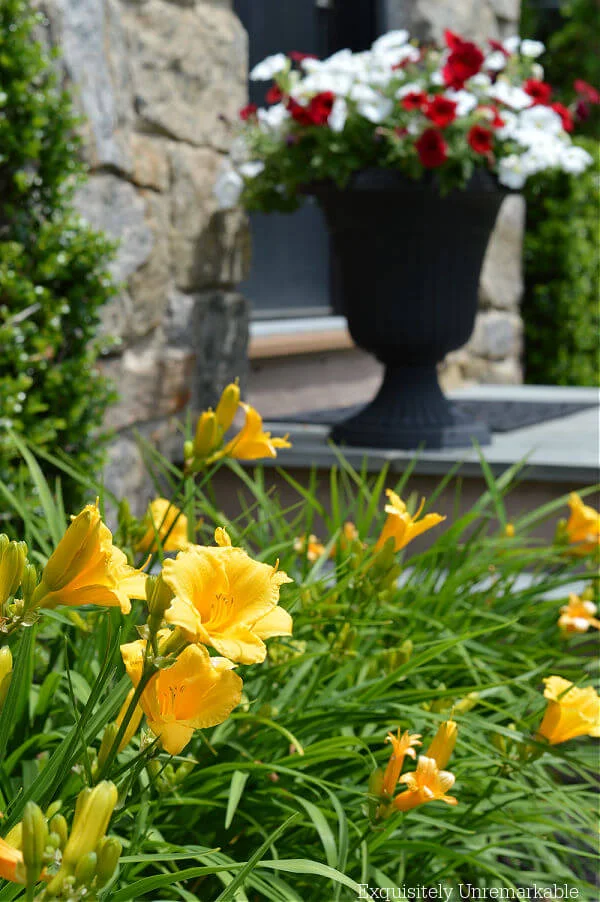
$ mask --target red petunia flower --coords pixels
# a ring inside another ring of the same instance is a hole
[[[491,131],[483,126],[477,124],[472,126],[468,133],[467,138],[469,144],[476,153],[484,155],[491,153],[493,145],[493,136]]]
[[[313,122],[316,125],[322,126],[327,124],[329,116],[332,110],[335,99],[335,94],[330,91],[324,91],[314,96],[311,100],[309,106]]]
[[[315,95],[310,101],[307,106],[303,106],[292,98],[288,98],[287,108],[291,115],[300,125],[307,126],[315,125],[320,126],[326,125],[335,100],[335,94],[329,90]]]
[[[455,89],[463,88],[465,81],[479,72],[484,60],[484,56],[480,49],[472,42],[464,41],[461,37],[446,29],[444,34],[447,45],[451,52],[442,72],[445,84]]]
[[[573,117],[570,110],[562,104],[557,102],[551,104],[551,108],[561,117],[563,129],[567,132],[572,132],[574,128],[574,124]]]
[[[575,109],[575,115],[578,122],[584,122],[588,120],[590,116],[590,109],[589,104],[582,100],[578,100]]]
[[[239,116],[242,121],[245,121],[255,116],[258,110],[257,104],[250,103],[239,110]]]
[[[425,116],[433,122],[438,128],[444,128],[456,119],[456,113],[457,103],[441,95],[436,95],[432,100],[428,101],[424,109]]]
[[[420,160],[423,166],[428,169],[436,168],[442,165],[447,158],[447,145],[443,138],[442,134],[435,128],[428,128],[422,134],[415,144]]]
[[[528,79],[523,83],[523,88],[528,95],[532,97],[534,101],[534,105],[545,105],[549,103],[552,91],[550,84],[534,79]]]
[[[574,88],[577,93],[591,104],[600,104],[600,92],[590,84],[581,79],[574,80]]]
[[[306,59],[316,59],[318,58],[315,54],[296,51],[291,51],[288,55],[291,60],[296,63],[300,63]]]
[[[304,106],[300,104],[294,99],[290,97],[287,102],[286,107],[293,119],[301,125],[308,126],[314,124],[309,106]]]
[[[505,120],[501,117],[498,109],[496,105],[490,104],[485,105],[480,105],[477,110],[484,111],[482,110],[490,111],[493,117],[489,121],[490,126],[494,128],[502,128],[505,124]]]
[[[421,91],[411,91],[401,98],[401,104],[403,108],[409,111],[422,109],[427,102],[427,95]]]
[[[266,94],[266,102],[269,104],[275,104],[279,102],[282,98],[283,94],[281,90],[277,84],[273,84],[269,89]]]
[[[444,30],[444,38],[447,46],[450,50],[454,50],[458,49],[463,42],[463,40],[460,36],[448,29]]]

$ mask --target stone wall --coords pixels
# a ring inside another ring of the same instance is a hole
[[[482,41],[488,38],[504,38],[519,32],[520,0],[380,0],[380,17],[383,21],[383,29],[407,28],[411,35],[425,41],[443,42],[444,29],[450,29],[471,40]]]
[[[236,290],[249,258],[247,228],[243,213],[218,211],[211,189],[230,140],[230,127],[246,97],[247,37],[226,0],[39,0],[47,18],[44,38],[62,52],[57,64],[84,120],[85,156],[92,175],[77,197],[78,209],[89,222],[120,241],[112,274],[122,286],[121,294],[104,311],[103,332],[117,340],[101,365],[114,380],[122,400],[108,412],[108,425],[116,430],[106,477],[111,490],[135,498],[138,510],[145,505],[148,494],[141,457],[134,438],[137,431],[165,449],[172,445],[175,432],[173,416],[214,403],[217,392],[245,366],[248,325],[247,303]]]

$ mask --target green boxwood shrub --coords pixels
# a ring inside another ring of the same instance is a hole
[[[525,324],[525,361],[526,381],[531,383],[594,386],[600,381],[600,362],[598,358],[599,298],[600,271],[598,249],[600,189],[600,106],[587,105],[586,119],[577,123],[577,133],[586,137],[578,140],[594,158],[595,162],[584,174],[571,179],[561,174],[539,178],[526,186],[527,222],[524,253],[526,287],[523,308]],[[598,52],[598,28],[600,24],[600,10],[594,0],[567,0],[558,7],[522,0],[521,35],[544,40],[548,50],[543,59],[546,80],[554,86],[556,99],[568,105],[575,97],[573,81],[580,77],[600,90],[600,56]]]
[[[23,0],[0,0],[0,481],[11,490],[26,479],[9,435],[12,430],[47,452],[67,451],[83,467],[96,467],[101,461],[103,438],[98,429],[111,394],[107,383],[94,366],[100,349],[96,337],[100,308],[116,291],[107,269],[114,248],[103,236],[90,230],[73,209],[73,192],[85,174],[75,130],[77,123],[69,97],[60,87],[50,57],[34,38],[40,19]],[[77,505],[76,485],[65,486],[68,507]]]
[[[541,384],[596,386],[599,380],[598,337],[600,326],[600,317],[598,292],[600,283],[599,231],[600,145],[592,139],[580,139],[580,143],[594,156],[595,164],[577,178],[568,178],[564,173],[541,179],[527,187],[527,222],[524,253],[526,287],[523,308],[526,344],[526,382]]]

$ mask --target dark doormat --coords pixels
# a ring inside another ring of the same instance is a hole
[[[480,400],[460,400],[453,403],[462,412],[471,417],[485,422],[493,433],[508,432],[571,415],[587,409],[598,407],[598,403],[563,402]],[[355,405],[350,407],[310,411],[285,417],[269,417],[269,421],[308,423],[332,426],[358,412],[364,405]]]

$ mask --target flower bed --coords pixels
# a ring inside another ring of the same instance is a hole
[[[307,186],[316,181],[332,180],[342,187],[357,170],[373,167],[391,168],[419,180],[434,172],[442,191],[464,186],[476,168],[484,168],[497,175],[500,185],[519,190],[529,177],[550,169],[578,175],[593,161],[588,152],[570,142],[583,96],[590,103],[592,87],[576,79],[573,103],[568,107],[554,100],[538,59],[545,49],[541,42],[514,38],[480,47],[450,31],[445,32],[446,47],[439,49],[410,42],[406,30],[389,32],[376,40],[369,51],[357,53],[345,49],[322,61],[300,53],[272,55],[253,68],[250,78],[271,83],[262,109],[251,103],[239,112],[244,124],[215,190],[223,208],[241,201],[248,210],[292,210],[298,205]]]
[[[285,455],[288,440],[265,432],[259,412],[241,403],[238,385],[229,385],[216,409],[203,414],[185,442],[182,471],[144,448],[161,492],[140,520],[132,516],[125,499],[106,498],[94,480],[79,474],[94,499],[67,525],[60,499],[44,481],[30,449],[14,437],[39,493],[34,501],[3,489],[3,497],[23,519],[23,542],[0,537],[0,874],[0,899],[70,899],[335,900],[362,898],[451,898],[453,893],[493,892],[492,898],[556,898],[555,886],[586,899],[593,892],[597,738],[600,734],[599,700],[592,683],[597,671],[596,569],[600,536],[600,515],[575,494],[507,523],[503,499],[518,475],[516,466],[495,482],[482,459],[488,490],[465,516],[451,521],[435,513],[435,495],[426,503],[409,495],[406,476],[384,495],[385,471],[372,482],[341,460],[331,474],[331,502],[328,510],[282,470],[299,501],[285,510],[269,490],[260,465],[252,473],[238,462]],[[225,519],[212,492],[211,477],[218,466],[229,466],[253,498],[234,521]],[[529,537],[538,521],[562,514],[551,548]],[[120,503],[114,536],[100,515],[103,502]],[[425,532],[434,540],[429,550],[415,555],[413,541]],[[246,421],[235,430],[238,409]]]

